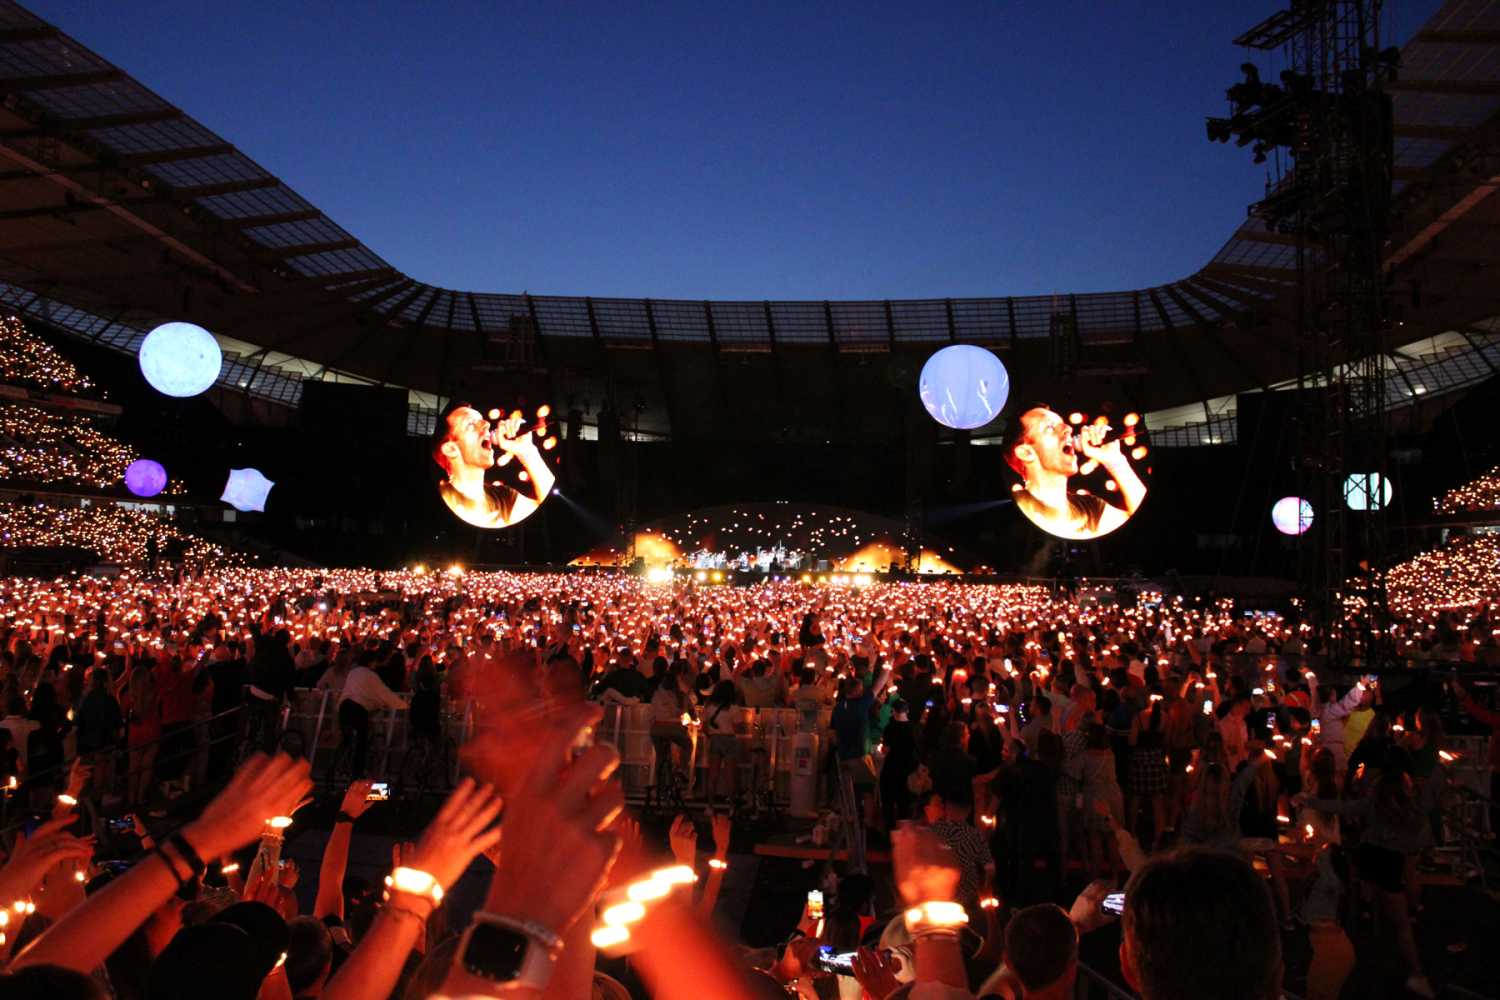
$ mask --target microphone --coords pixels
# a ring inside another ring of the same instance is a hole
[[[545,435],[547,430],[547,422],[551,412],[550,405],[544,404],[536,409],[536,420],[531,424],[522,428],[505,439],[514,439],[535,433]],[[557,445],[557,438],[553,436],[545,436],[541,443],[542,450],[551,450]],[[495,467],[501,467],[510,463],[513,458],[512,453],[504,452],[496,460]],[[498,425],[503,413],[497,408],[492,408],[486,415],[491,422]],[[491,428],[491,441],[497,441],[501,438],[497,435],[498,426]],[[517,410],[511,413],[510,420],[522,419],[521,411]]]
[[[1094,447],[1102,447],[1117,441],[1121,443],[1123,449],[1129,449],[1127,453],[1131,458],[1138,461],[1146,457],[1149,450],[1144,444],[1137,444],[1138,437],[1145,433],[1139,426],[1140,419],[1137,413],[1127,413],[1123,419],[1124,429],[1118,429],[1109,424],[1104,417],[1097,417],[1093,423],[1084,425],[1084,415],[1076,412],[1069,415],[1069,423],[1077,428],[1071,436],[1071,442],[1077,454],[1084,455],[1084,427],[1104,427],[1105,435]],[[1092,473],[1098,466],[1098,460],[1089,458],[1079,466],[1079,474]]]

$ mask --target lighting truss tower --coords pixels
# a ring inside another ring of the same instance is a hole
[[[1255,63],[1242,65],[1245,80],[1229,89],[1230,117],[1208,119],[1208,138],[1252,147],[1257,163],[1274,155],[1279,175],[1248,212],[1268,230],[1291,240],[1295,250],[1299,479],[1303,494],[1315,505],[1319,524],[1298,560],[1317,617],[1327,625],[1336,658],[1380,663],[1389,656],[1384,577],[1387,529],[1384,491],[1389,450],[1385,362],[1390,319],[1383,278],[1392,184],[1393,130],[1388,84],[1395,76],[1400,53],[1380,47],[1381,0],[1295,0],[1234,40],[1238,46],[1276,56],[1283,68],[1276,83],[1262,81]],[[1342,627],[1346,599],[1363,605],[1360,628]],[[1345,482],[1351,473],[1357,477],[1357,495],[1345,498]],[[1351,513],[1345,499],[1366,510]]]

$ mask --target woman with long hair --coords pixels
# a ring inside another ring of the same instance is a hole
[[[727,771],[729,778],[729,802],[732,809],[738,799],[740,744],[735,727],[736,715],[733,705],[737,699],[737,690],[733,681],[723,680],[715,686],[703,710],[703,725],[709,740],[707,784],[707,805],[712,810],[717,795],[721,771]]]
[[[1441,784],[1440,775],[1427,782],[1420,795],[1416,794],[1409,774],[1398,767],[1386,767],[1375,777],[1368,796],[1346,800],[1307,798],[1301,803],[1311,808],[1361,820],[1363,832],[1356,858],[1359,876],[1376,899],[1377,933],[1381,953],[1399,957],[1408,990],[1420,996],[1434,997],[1431,985],[1423,974],[1412,928],[1407,885],[1414,875],[1413,863],[1421,850],[1431,842],[1431,832],[1426,812],[1437,800]]]
[[[151,788],[154,768],[162,732],[162,724],[155,676],[147,660],[135,662],[125,677],[124,688],[129,756],[129,767],[127,779],[127,805],[131,807],[144,806]]]

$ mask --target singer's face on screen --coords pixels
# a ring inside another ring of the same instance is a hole
[[[1025,434],[1016,448],[1016,456],[1029,468],[1034,465],[1049,473],[1070,477],[1078,473],[1079,465],[1071,429],[1062,417],[1049,409],[1037,407],[1025,412],[1019,417]]]
[[[448,438],[441,447],[451,477],[456,475],[463,466],[484,470],[495,466],[494,455],[490,437],[490,424],[480,412],[470,407],[462,407],[453,411],[448,418]]]

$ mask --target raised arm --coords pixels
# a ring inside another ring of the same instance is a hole
[[[326,844],[320,865],[318,888],[312,915],[319,919],[329,916],[344,918],[343,884],[355,821],[367,810],[370,804],[367,799],[372,783],[369,779],[360,779],[353,782],[346,791],[332,831]]]
[[[429,891],[405,891],[399,881],[391,889],[389,902],[380,910],[370,928],[322,993],[323,1000],[356,1000],[388,996],[396,986],[408,956],[421,937],[425,923],[437,905],[436,894]],[[422,836],[402,872],[415,871],[430,877],[435,888],[445,889],[458,879],[476,856],[500,840],[500,828],[495,825],[502,803],[492,787],[478,785],[467,777],[457,787]]]
[[[55,922],[12,963],[11,969],[40,964],[58,965],[89,975],[183,884],[202,872],[201,858],[221,857],[254,840],[269,818],[290,811],[311,787],[308,763],[280,754],[273,758],[256,755],[243,764],[225,789],[211,802],[200,817],[120,877]]]

